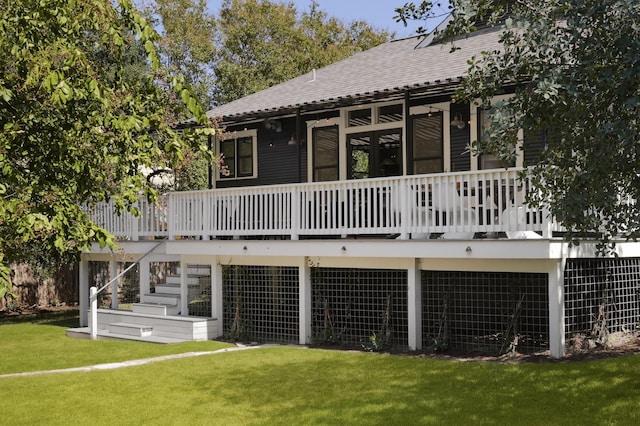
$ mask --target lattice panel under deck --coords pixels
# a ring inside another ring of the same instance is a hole
[[[312,342],[318,344],[338,344],[368,349],[406,348],[408,344],[407,271],[403,270],[332,268],[312,267]]]
[[[444,271],[422,271],[422,282],[423,346],[427,349],[461,351],[494,355],[513,351],[529,353],[548,349],[549,343],[548,279],[547,274]]]
[[[636,331],[640,323],[640,257],[611,259],[567,259],[565,273],[565,331],[567,339],[579,333],[583,334],[587,337],[602,338],[609,333],[625,331]]]
[[[269,266],[250,266],[224,265],[223,270],[223,318],[226,337],[243,340],[253,340],[263,342],[298,343],[299,339],[299,273],[297,267]]]

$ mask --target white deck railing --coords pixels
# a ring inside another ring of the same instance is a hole
[[[547,211],[529,209],[524,203],[527,191],[531,188],[530,182],[518,180],[519,169],[420,175],[374,179],[222,189],[169,193],[155,205],[142,200],[138,206],[142,216],[136,218],[127,212],[118,217],[114,205],[107,203],[97,204],[90,212],[94,220],[119,238],[138,239],[142,237],[193,237],[197,238],[284,235],[295,239],[308,235],[342,236],[360,234],[399,234],[401,238],[426,238],[428,234],[442,234],[461,238],[472,237],[474,233],[493,233],[504,232],[516,238],[534,232],[547,236],[559,227],[550,219]]]

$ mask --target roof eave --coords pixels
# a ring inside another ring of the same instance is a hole
[[[276,107],[268,109],[255,110],[218,117],[212,114],[209,118],[220,118],[222,123],[229,124],[263,118],[292,114],[299,111],[303,113],[334,108],[339,108],[378,101],[400,99],[404,97],[407,92],[425,97],[452,94],[462,81],[464,77],[456,77],[402,86],[386,89],[335,97],[314,101]]]

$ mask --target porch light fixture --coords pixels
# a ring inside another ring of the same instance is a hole
[[[292,135],[288,142],[288,145],[297,145],[297,142],[294,136],[295,135]]]
[[[459,129],[464,129],[466,125],[466,123],[462,118],[460,114],[456,114],[454,118],[450,123],[451,127],[455,127]]]
[[[282,131],[282,124],[279,120],[271,119],[273,118],[268,118],[263,121],[264,128],[279,133]]]

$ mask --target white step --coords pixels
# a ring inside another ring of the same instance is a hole
[[[180,294],[164,293],[160,293],[156,292],[151,294],[145,294],[143,298],[143,303],[147,303],[169,305],[174,305],[178,306],[180,303]]]
[[[166,284],[175,284],[180,285],[181,281],[181,277],[179,275],[173,276],[175,275],[171,275],[166,277]],[[189,275],[191,276],[187,276],[186,281],[188,285],[198,285],[199,283],[199,276],[193,276]]]
[[[133,312],[143,314],[156,315],[160,316],[175,315],[179,314],[179,307],[176,305],[171,305],[155,303],[133,303]]]
[[[136,336],[113,333],[105,329],[97,332],[98,339],[105,340],[114,340],[137,341],[152,343],[166,344],[175,343],[179,343],[188,341],[191,339],[164,337],[166,336],[157,336],[153,335],[147,336]],[[65,333],[67,336],[75,338],[82,338],[86,339],[90,338],[90,331],[88,327],[77,328],[67,329]]]
[[[153,332],[153,328],[152,326],[136,324],[120,322],[118,323],[113,323],[108,326],[110,332],[116,334],[129,335],[133,336],[146,337],[151,336]]]
[[[204,266],[193,266],[193,265],[187,269],[187,274],[189,275],[210,276],[211,271],[210,267]],[[181,275],[181,269],[179,266],[177,269],[177,275]]]
[[[175,294],[179,295],[180,293],[180,285],[179,283],[177,284],[156,284],[155,287],[155,292],[159,293],[170,294]]]

